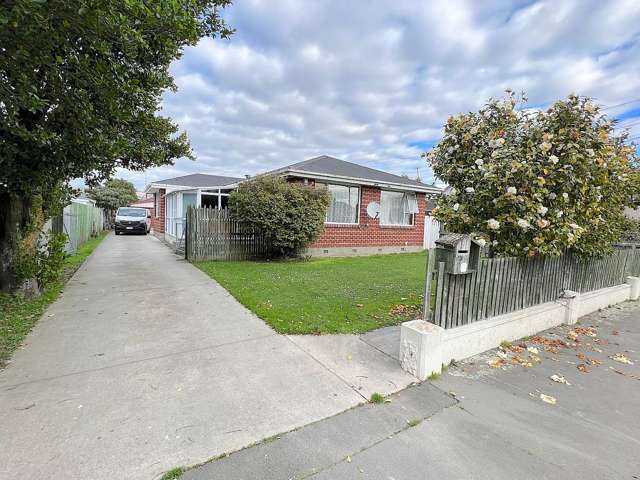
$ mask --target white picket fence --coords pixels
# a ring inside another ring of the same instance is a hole
[[[424,229],[424,234],[423,247],[426,249],[431,249],[435,248],[435,242],[439,239],[440,235],[440,231],[441,225],[436,219],[429,215],[425,216]]]

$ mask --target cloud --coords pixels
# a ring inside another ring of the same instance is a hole
[[[289,0],[242,0],[224,13],[237,32],[229,41],[204,39],[171,67],[179,90],[164,97],[162,114],[170,116],[189,134],[198,161],[179,160],[174,166],[154,169],[143,173],[119,172],[141,188],[145,182],[195,172],[235,175],[253,174],[324,153],[396,173],[415,174],[418,167],[422,178],[431,180],[431,173],[420,157],[421,150],[437,141],[447,116],[479,108],[488,98],[501,96],[504,89],[527,90],[531,105],[539,107],[573,92],[594,97],[604,105],[616,105],[640,96],[640,1],[573,0],[476,2],[471,0],[413,1],[352,0],[348,2]],[[640,102],[606,111],[614,117],[639,106]]]

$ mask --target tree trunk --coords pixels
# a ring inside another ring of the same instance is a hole
[[[14,290],[18,287],[16,277],[13,272],[13,264],[21,236],[25,233],[28,227],[30,215],[30,198],[24,195],[20,195],[4,192],[0,192],[0,292],[10,292]]]

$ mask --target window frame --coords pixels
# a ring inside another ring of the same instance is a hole
[[[324,225],[347,226],[360,226],[360,216],[362,200],[362,190],[360,185],[352,185],[332,182],[316,181],[315,183],[316,189],[320,184],[321,188],[326,188],[330,185],[357,189],[358,193],[357,194],[358,201],[356,211],[356,222],[332,222],[327,220],[329,210],[328,208],[325,217]]]
[[[413,194],[416,200],[418,211],[417,213],[412,213],[408,214],[410,217],[410,223],[404,224],[383,223],[382,218],[382,213],[380,214],[379,219],[379,225],[382,227],[414,228],[416,227],[416,218],[420,211],[417,193],[415,192],[411,192],[395,190],[384,189],[380,189],[380,199],[381,213],[382,211],[382,202],[383,192],[396,193],[404,195]],[[407,214],[403,212],[403,215],[407,215]]]

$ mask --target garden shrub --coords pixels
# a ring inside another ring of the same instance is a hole
[[[273,256],[287,257],[297,254],[319,237],[323,231],[326,214],[330,199],[326,190],[289,182],[277,176],[263,176],[243,183],[229,196],[229,207],[232,218],[251,225],[263,234],[270,245]]]

